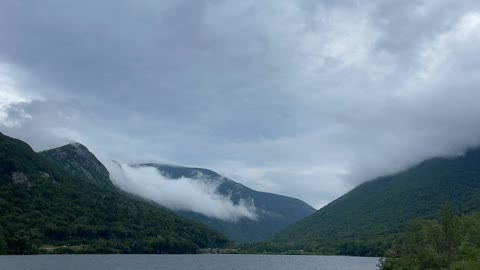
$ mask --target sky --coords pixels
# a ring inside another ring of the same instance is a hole
[[[466,148],[480,145],[480,56],[480,2],[475,0],[371,1],[266,0],[262,1],[208,0],[63,1],[59,0],[32,1],[2,0],[0,4],[0,132],[28,141],[37,151],[76,141],[82,143],[103,159],[115,159],[126,163],[157,162],[204,167],[214,170],[254,189],[297,197],[318,208],[335,199],[362,182],[404,169],[430,157],[460,155]]]

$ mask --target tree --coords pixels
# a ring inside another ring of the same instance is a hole
[[[16,232],[13,236],[6,239],[6,240],[8,247],[8,253],[16,255],[37,254],[38,252],[38,247],[31,235],[28,231],[21,230],[21,231]]]
[[[7,252],[7,244],[5,240],[5,238],[3,234],[3,232],[0,226],[0,254],[6,254]]]
[[[451,269],[465,270],[474,269],[480,269],[480,219],[473,216],[453,216],[448,205],[443,205],[439,213],[439,217],[438,221],[425,220],[412,223],[409,230],[393,248],[386,253],[385,257],[381,259],[379,265],[382,270],[417,270],[440,269],[444,270]]]

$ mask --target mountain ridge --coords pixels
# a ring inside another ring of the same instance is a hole
[[[144,163],[133,165],[139,167],[154,167],[164,176],[173,180],[183,177],[205,181],[215,182],[219,194],[230,198],[234,204],[239,204],[241,200],[246,201],[253,201],[257,210],[257,220],[240,219],[236,224],[206,217],[206,216],[188,211],[176,211],[176,213],[207,225],[224,233],[231,239],[238,243],[262,241],[266,239],[284,227],[307,216],[315,211],[314,208],[299,199],[272,193],[256,191],[231,179],[227,178],[212,170],[194,167],[185,167],[176,165],[149,163]]]

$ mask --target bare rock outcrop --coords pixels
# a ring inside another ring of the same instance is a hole
[[[21,172],[13,172],[12,175],[12,179],[14,184],[21,185],[26,185],[30,186],[31,184],[27,176]]]

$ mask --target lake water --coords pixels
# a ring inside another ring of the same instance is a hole
[[[40,255],[36,256],[0,256],[0,270],[148,270],[152,269],[171,270],[239,270],[243,269],[252,270],[280,270],[284,269],[305,270],[309,269],[322,270],[377,270],[378,258],[347,257],[333,256],[294,256],[272,255]]]

